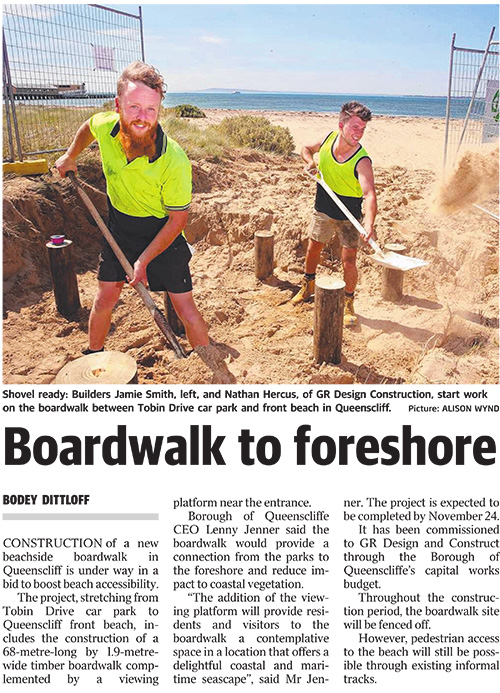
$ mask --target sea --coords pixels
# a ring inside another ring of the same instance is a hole
[[[428,96],[416,95],[400,96],[357,94],[332,94],[267,92],[263,93],[251,92],[230,93],[194,92],[167,92],[163,104],[166,108],[182,104],[196,105],[201,109],[215,109],[264,111],[281,111],[315,113],[329,112],[338,113],[345,102],[352,100],[357,100],[369,107],[374,115],[445,118],[447,98],[443,96]],[[112,98],[111,93],[104,98],[97,98],[89,93],[87,98],[50,100],[46,99],[21,99],[15,101],[21,105],[41,105],[83,107],[99,107]],[[469,104],[469,99],[452,98],[450,113],[452,118],[464,118]],[[484,111],[484,99],[476,99],[472,119],[481,118]]]
[[[191,104],[203,109],[213,109],[307,112],[338,112],[344,103],[351,100],[359,101],[371,109],[374,115],[445,118],[446,114],[447,97],[413,96],[390,96],[357,94],[273,93],[219,93],[184,92],[180,93],[167,93],[163,103],[167,108],[181,104]],[[464,118],[469,103],[468,99],[452,99],[452,117]]]

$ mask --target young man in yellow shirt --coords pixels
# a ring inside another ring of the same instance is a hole
[[[374,235],[374,222],[377,210],[377,204],[371,159],[360,143],[367,124],[371,119],[370,109],[355,101],[343,105],[340,114],[338,131],[332,132],[325,138],[304,146],[300,154],[305,162],[304,172],[316,173],[319,168],[325,181],[358,220],[362,218],[362,203],[364,198],[364,217],[363,224],[368,238]],[[322,249],[336,233],[340,237],[342,248],[342,258],[345,286],[344,326],[357,326],[357,318],[354,311],[354,293],[357,281],[356,257],[360,239],[359,234],[324,189],[318,183],[312,222],[309,229],[309,240],[305,263],[305,273],[301,289],[292,299],[293,304],[299,304],[314,295],[316,271]],[[314,163],[314,154],[319,152],[319,164]]]

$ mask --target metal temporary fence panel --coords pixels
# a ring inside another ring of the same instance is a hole
[[[141,7],[135,14],[97,5],[65,4],[5,4],[3,8],[4,69],[3,150],[4,160],[16,157],[20,159],[28,155],[64,150],[69,145],[76,130],[89,115],[102,109],[104,103],[114,98],[118,76],[129,63],[144,58]]]
[[[469,146],[478,146],[498,140],[498,101],[499,55],[498,42],[492,42],[494,30],[493,28],[489,40],[484,49],[462,48],[455,46],[455,35],[453,35],[451,50],[446,125],[444,161],[444,168],[452,166],[458,153]]]

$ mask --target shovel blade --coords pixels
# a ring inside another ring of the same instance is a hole
[[[427,261],[399,254],[392,251],[390,251],[383,253],[375,253],[369,256],[371,259],[388,268],[404,271],[425,266],[429,264]]]

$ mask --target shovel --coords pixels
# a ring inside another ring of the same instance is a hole
[[[128,277],[132,277],[134,272],[131,265],[111,234],[94,205],[82,187],[73,171],[68,171],[67,174],[77,193],[85,206],[94,219],[101,232],[111,247]],[[171,345],[177,358],[186,358],[186,354],[176,338],[168,322],[163,314],[157,307],[144,284],[140,283],[133,287],[137,292],[151,314],[157,326],[167,339]]]
[[[375,252],[370,258],[382,265],[389,268],[405,271],[411,269],[428,265],[427,261],[411,257],[390,251],[384,253],[380,247],[371,237],[367,242]],[[366,233],[363,227],[326,183],[320,171],[317,177],[309,171],[308,175],[322,187],[354,226],[362,238],[366,240]]]

